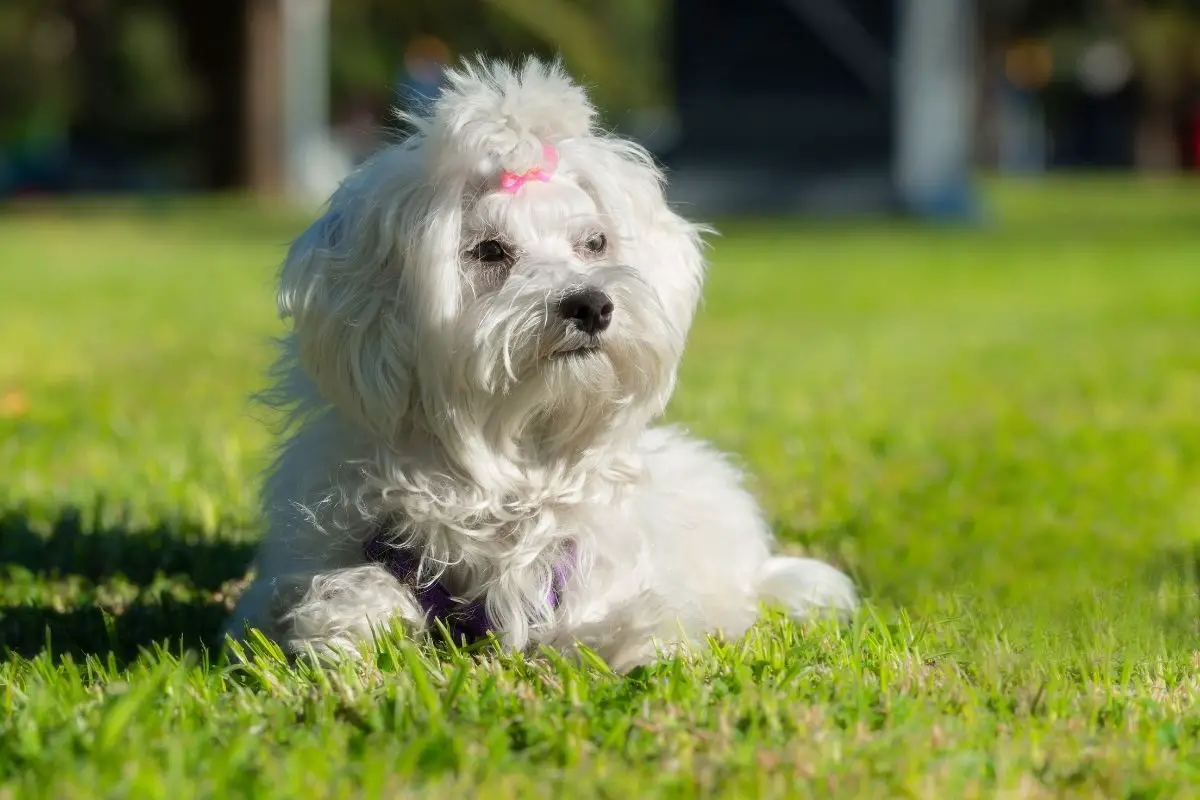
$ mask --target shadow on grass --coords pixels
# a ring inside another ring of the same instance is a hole
[[[213,537],[198,526],[184,522],[159,525],[148,529],[133,529],[120,525],[107,526],[88,519],[78,508],[69,507],[62,510],[51,524],[49,536],[38,532],[27,514],[10,511],[0,515],[0,565],[15,564],[34,572],[52,575],[77,575],[94,582],[120,577],[140,586],[150,584],[158,575],[183,577],[198,590],[215,590],[226,582],[244,575],[255,550],[254,543]]]
[[[62,611],[42,606],[27,605],[0,607],[0,652],[31,658],[49,650],[55,658],[70,656],[78,662],[91,654],[105,660],[111,656],[120,666],[134,660],[142,649],[150,649],[156,642],[174,653],[189,650],[206,649],[215,653],[220,647],[220,629],[229,612],[224,602],[214,598],[196,598],[182,601],[167,597],[136,602],[117,614],[111,614],[94,605]]]
[[[0,513],[0,574],[28,571],[36,582],[75,577],[99,586],[109,582],[124,585],[123,599],[111,604],[111,611],[100,607],[95,589],[84,590],[84,599],[74,607],[34,590],[30,599],[11,596],[0,605],[0,651],[31,657],[49,648],[55,656],[114,655],[120,663],[136,657],[140,649],[159,642],[174,650],[213,646],[228,610],[224,593],[229,584],[244,578],[254,553],[255,543],[213,536],[194,524],[183,521],[143,529],[120,524],[104,524],[98,511],[89,516],[77,507],[66,507],[47,524],[39,524],[21,509]]]

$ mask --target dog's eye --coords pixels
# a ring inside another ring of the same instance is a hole
[[[491,239],[480,242],[470,252],[471,257],[482,263],[489,264],[500,264],[510,260],[510,253],[504,245],[497,240]]]
[[[607,237],[602,233],[594,233],[585,242],[585,248],[590,254],[597,255],[604,253],[607,248]]]

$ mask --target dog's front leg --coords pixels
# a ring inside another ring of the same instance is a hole
[[[378,632],[400,621],[408,632],[417,633],[424,631],[427,625],[426,615],[411,588],[403,584],[380,565],[368,564],[339,569],[305,577],[297,576],[277,582],[277,598],[283,601],[279,618],[281,644],[293,655],[303,655],[311,651],[321,656],[352,656]],[[288,597],[295,598],[295,602],[287,602]]]
[[[578,645],[583,645],[597,653],[609,666],[619,673],[624,673],[637,666],[650,663],[660,656],[668,656],[677,649],[686,637],[678,614],[665,596],[652,591],[646,591],[605,610],[601,616],[582,621],[569,620],[547,644],[563,653],[576,654]]]

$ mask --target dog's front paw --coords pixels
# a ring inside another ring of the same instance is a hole
[[[772,557],[762,567],[759,574],[758,592],[761,599],[781,603],[794,619],[804,619],[823,613],[832,613],[843,618],[852,614],[859,604],[858,595],[853,583],[847,575],[830,565],[814,559],[789,557]]]
[[[573,657],[578,656],[578,647],[583,646],[594,652],[618,674],[671,655],[680,646],[684,633],[678,619],[678,614],[662,596],[652,591],[646,591],[635,596],[616,608],[610,609],[602,618],[575,624],[561,630],[547,643],[551,647]]]

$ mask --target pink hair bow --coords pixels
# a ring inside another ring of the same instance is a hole
[[[506,170],[500,174],[500,188],[507,193],[516,194],[528,181],[548,182],[558,163],[558,152],[552,144],[543,144],[543,163],[535,166],[523,173],[516,173]]]

